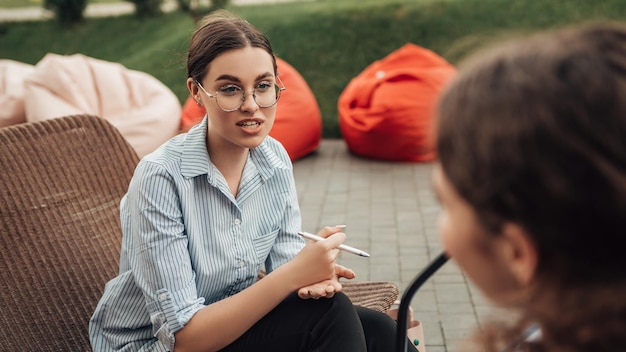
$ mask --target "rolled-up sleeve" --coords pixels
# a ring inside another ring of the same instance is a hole
[[[197,311],[204,307],[204,298],[198,297],[191,260],[188,249],[188,240],[182,220],[182,214],[175,184],[171,176],[159,165],[143,161],[138,167],[128,192],[128,208],[138,212],[130,216],[130,230],[133,234],[132,246],[128,251],[129,264],[136,283],[140,288],[146,301],[154,336],[173,351],[174,333],[183,328]]]

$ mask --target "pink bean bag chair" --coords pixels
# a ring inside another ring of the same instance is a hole
[[[26,122],[26,116],[24,98],[24,81],[26,77],[32,73],[35,69],[33,65],[6,59],[0,59],[0,127],[3,127]]]
[[[456,71],[454,67],[433,52],[413,44],[406,44],[386,57],[369,65],[364,71],[351,80],[340,96],[338,102],[340,129],[350,151],[357,155],[368,158],[392,161],[403,161],[416,162],[429,161],[435,158],[432,123],[437,97],[443,87]]]
[[[25,90],[27,98],[25,102],[26,117],[28,121],[39,121],[74,114],[92,114],[106,119],[116,127],[141,157],[151,152],[164,142],[178,133],[181,113],[181,106],[179,100],[171,90],[151,75],[142,72],[130,70],[120,64],[92,58],[79,54],[64,56],[48,53],[35,67],[35,72],[25,80]]]
[[[293,162],[315,151],[321,143],[322,129],[321,113],[315,97],[312,91],[305,80],[296,69],[282,59],[277,58],[277,65],[279,76],[287,89],[283,91],[278,104],[275,122],[270,135],[282,143]],[[204,107],[198,106],[190,96],[183,106],[181,121],[181,131],[185,132],[201,120],[205,113]]]

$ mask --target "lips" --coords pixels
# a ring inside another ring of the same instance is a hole
[[[241,127],[251,128],[255,128],[261,125],[261,123],[257,121],[246,121],[244,122],[238,123],[237,125]]]
[[[260,127],[263,122],[263,120],[259,119],[246,119],[248,120],[244,120],[237,123],[237,126],[244,128],[254,129]]]

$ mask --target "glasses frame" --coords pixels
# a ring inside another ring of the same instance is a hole
[[[273,84],[279,88],[276,92],[277,96],[276,100],[273,104],[265,106],[260,105],[256,100],[256,88],[253,89],[252,92],[248,92],[242,89],[242,93],[241,100],[239,104],[236,108],[232,109],[224,109],[219,103],[218,97],[219,93],[217,90],[215,93],[215,95],[211,94],[203,87],[199,81],[194,79],[196,85],[210,98],[215,98],[216,104],[222,111],[227,112],[233,112],[239,110],[245,101],[246,96],[250,93],[252,93],[253,99],[256,105],[260,108],[268,108],[276,105],[280,98],[281,92],[286,90],[286,88],[279,76],[276,76],[276,80]],[[277,83],[280,82],[280,84]]]

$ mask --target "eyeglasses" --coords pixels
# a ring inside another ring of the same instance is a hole
[[[195,80],[196,85],[210,98],[215,98],[219,108],[226,112],[232,112],[238,110],[242,105],[247,94],[242,88],[234,84],[229,84],[222,87],[213,95],[207,92],[199,82],[200,81]],[[279,100],[282,91],[287,90],[278,76],[277,78],[281,85],[279,86],[276,82],[263,81],[257,84],[255,88],[252,91],[252,97],[256,104],[261,108],[268,108],[275,105]]]

